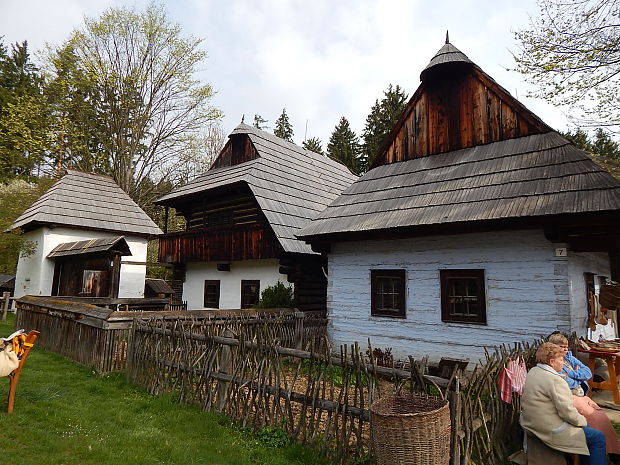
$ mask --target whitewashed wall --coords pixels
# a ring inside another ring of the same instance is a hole
[[[546,335],[555,330],[569,331],[580,328],[583,334],[583,309],[571,302],[570,289],[578,286],[579,274],[590,270],[592,257],[571,254],[567,257],[555,257],[554,250],[566,244],[553,244],[546,240],[542,231],[529,230],[455,235],[382,241],[369,241],[333,244],[329,260],[328,296],[329,330],[332,340],[337,344],[358,342],[365,346],[369,337],[374,347],[390,347],[398,357],[410,354],[417,358],[428,354],[433,361],[445,356],[470,358],[474,362],[483,356],[485,346],[524,340]],[[487,325],[441,322],[439,269],[481,269],[485,270],[487,309]],[[370,316],[370,269],[388,269],[405,269],[407,273],[406,306],[407,314],[404,320]],[[595,261],[601,266],[598,256]]]
[[[204,309],[204,280],[220,280],[220,309],[239,309],[241,304],[241,280],[260,280],[260,293],[267,287],[275,284],[279,281],[288,286],[287,276],[279,273],[279,262],[275,259],[267,259],[263,260],[254,260],[231,262],[231,270],[227,272],[217,271],[216,266],[218,262],[206,262],[186,263],[186,276],[183,291],[183,300],[187,301],[189,309]]]
[[[15,296],[19,297],[26,295],[51,295],[54,270],[54,260],[45,257],[59,244],[97,238],[114,237],[122,234],[115,232],[96,231],[57,227],[56,228],[42,227],[23,235],[28,240],[34,241],[37,245],[35,253],[28,257],[20,257],[16,274]],[[143,297],[146,272],[146,265],[122,265],[119,287],[119,297]],[[147,239],[137,236],[123,235],[132,253],[132,256],[122,257],[122,261],[146,261],[147,245]]]

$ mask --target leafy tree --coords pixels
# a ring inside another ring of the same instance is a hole
[[[193,37],[182,37],[179,25],[172,23],[159,5],[151,4],[143,11],[125,8],[109,8],[97,19],[86,19],[84,29],[74,31],[67,42],[51,53],[53,83],[50,89],[55,105],[57,149],[68,158],[58,164],[78,166],[109,175],[140,205],[145,205],[155,196],[156,188],[164,180],[176,185],[183,166],[202,150],[201,140],[206,126],[221,116],[221,112],[210,105],[213,88],[196,80],[194,75],[205,55],[199,48],[202,41]]]
[[[308,139],[302,143],[302,146],[306,149],[322,155],[324,155],[323,149],[322,148],[322,144],[319,138],[318,137],[315,137]]]
[[[361,149],[358,137],[350,127],[348,120],[342,116],[339,123],[335,128],[331,135],[327,148],[327,153],[330,158],[339,162],[345,165],[354,173],[360,173],[360,162],[359,158],[361,153]]]
[[[363,148],[360,166],[360,170],[363,172],[367,171],[372,164],[378,153],[385,138],[390,132],[399,119],[406,105],[407,100],[407,96],[402,88],[398,84],[394,87],[390,83],[381,101],[376,100],[369,115],[367,116],[365,126],[362,134],[363,140]]]
[[[518,71],[526,75],[527,79],[539,88],[532,95],[544,98],[558,105],[567,105],[581,110],[579,116],[588,126],[620,126],[620,23],[618,19],[620,8],[618,0],[537,0],[541,15],[531,20],[529,27],[514,33],[520,49],[515,56]]]
[[[13,179],[5,183],[0,183],[0,218],[0,230],[5,231],[9,228],[15,219],[51,186],[53,180],[46,178],[39,178],[30,183],[24,179]],[[18,230],[0,234],[0,273],[15,274],[19,253],[26,255],[33,252],[33,244],[25,239]]]
[[[10,55],[4,46],[0,43],[0,182],[16,177],[30,176],[35,168],[43,163],[49,143],[49,125],[48,110],[42,92],[43,79],[38,69],[30,62],[27,42],[13,44]]]
[[[293,142],[293,135],[294,135],[292,126],[289,121],[285,108],[284,108],[281,114],[278,118],[275,123],[274,135],[290,142]]]
[[[254,117],[254,121],[253,126],[259,130],[263,130],[267,128],[264,124],[268,122],[268,120],[266,120],[260,115],[255,113]]]

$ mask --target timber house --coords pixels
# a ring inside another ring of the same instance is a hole
[[[620,280],[620,183],[532,113],[447,40],[420,75],[421,82],[383,146],[372,167],[297,235],[328,256],[328,312],[330,337],[335,344],[371,341],[375,347],[394,347],[394,354],[429,354],[433,360],[447,353],[477,361],[485,347],[547,335],[555,329],[585,335],[592,318],[591,297],[606,279]]]
[[[148,240],[162,232],[148,216],[110,177],[71,170],[66,170],[64,175],[46,192],[15,220],[10,229],[20,229],[24,232],[23,237],[35,246],[33,254],[19,257],[15,283],[15,297],[27,295],[132,298],[144,297],[147,250]]]
[[[163,234],[159,239],[159,261],[174,264],[175,298],[186,300],[190,309],[217,308],[247,308],[257,303],[263,289],[280,281],[293,283],[296,306],[301,310],[326,310],[326,282],[323,258],[304,242],[294,236],[357,178],[344,165],[241,122],[229,136],[229,140],[207,172],[155,202],[174,209],[186,219],[186,231]]]

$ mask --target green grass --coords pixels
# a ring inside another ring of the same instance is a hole
[[[271,429],[255,434],[233,427],[226,418],[176,403],[171,396],[154,397],[142,389],[127,382],[123,373],[101,377],[87,369],[61,357],[35,348],[31,353],[23,370],[17,390],[15,412],[11,415],[6,414],[6,396],[8,389],[8,379],[0,379],[0,446],[3,462],[24,465],[89,465],[143,465],[160,464],[207,465],[281,464],[316,465],[330,463],[317,457],[316,453],[298,444],[286,444],[286,440],[274,441]],[[0,335],[8,335],[13,329],[13,318],[0,324]]]

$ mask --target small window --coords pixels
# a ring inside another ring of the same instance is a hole
[[[205,280],[204,289],[204,308],[219,308],[220,292],[220,280]]]
[[[486,324],[486,309],[485,286],[484,270],[440,270],[441,290],[442,321],[453,322],[459,322],[479,324]]]
[[[405,295],[405,270],[371,270],[371,315],[400,318],[406,318]]]
[[[260,281],[258,280],[241,280],[241,308],[250,308],[256,305],[259,301]]]

